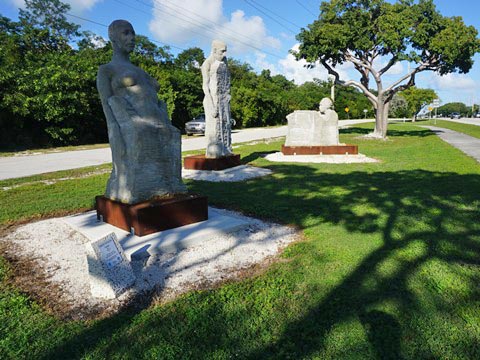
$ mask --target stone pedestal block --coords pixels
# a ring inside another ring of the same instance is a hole
[[[112,200],[102,196],[96,196],[96,202],[97,218],[112,225],[127,231],[132,232],[137,236],[141,236],[190,224],[206,220],[208,219],[208,204],[207,197],[198,195],[188,194],[182,194],[167,198],[155,199],[135,204],[127,204]]]
[[[233,154],[228,156],[216,158],[206,158],[205,155],[200,155],[188,156],[184,158],[184,168],[192,170],[212,170],[217,171],[238,166],[241,165],[240,159],[240,155],[236,154]]]
[[[338,118],[334,112],[323,114],[317,111],[298,110],[293,113],[287,115],[288,125],[287,134],[285,144],[287,146],[330,146],[339,144],[338,123]]]
[[[358,155],[358,145],[344,145],[322,146],[288,146],[282,145],[282,153],[285,155],[343,155],[347,154],[352,155]]]

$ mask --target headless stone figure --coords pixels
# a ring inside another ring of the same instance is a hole
[[[158,100],[157,93],[159,86],[156,80],[130,62],[129,55],[135,47],[135,33],[131,24],[124,20],[115,20],[109,27],[109,35],[113,48],[113,56],[111,62],[100,66],[97,77],[97,86],[107,122],[109,140],[112,153],[113,166],[105,194],[107,198],[130,204],[141,202],[157,196],[186,192],[186,188],[181,179],[181,136],[179,130],[171,125],[165,103]]]
[[[231,140],[231,130],[232,122],[230,112],[230,78],[225,55],[227,48],[224,42],[214,40],[212,43],[212,53],[204,62],[201,67],[203,80],[203,90],[205,95],[203,103],[204,107],[206,121],[205,136],[207,141],[206,152],[206,158],[217,158],[232,155]]]

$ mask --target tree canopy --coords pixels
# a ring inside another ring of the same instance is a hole
[[[418,73],[424,71],[434,71],[441,75],[453,72],[467,73],[473,65],[473,56],[480,51],[480,41],[477,37],[477,30],[472,26],[465,25],[461,17],[444,17],[437,10],[432,0],[400,0],[394,3],[383,0],[332,0],[321,2],[319,18],[300,32],[297,37],[300,42],[299,50],[295,54],[298,59],[305,59],[313,66],[318,61],[334,76],[337,84],[356,87],[364,93],[376,111],[376,124],[373,136],[385,138],[387,129],[387,117],[389,104],[396,93],[415,85],[415,78]],[[414,64],[407,73],[401,76],[389,86],[385,86],[382,77],[399,61],[404,61]],[[342,79],[336,67],[345,63],[351,63],[360,76],[360,80]],[[370,89],[372,79],[376,89]]]
[[[407,105],[412,116],[413,121],[415,121],[417,115],[421,110],[425,106],[432,103],[438,97],[434,90],[430,89],[424,89],[413,86],[401,92],[401,96],[404,97],[407,102]]]

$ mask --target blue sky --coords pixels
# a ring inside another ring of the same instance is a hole
[[[326,79],[326,71],[320,67],[306,70],[301,63],[295,61],[288,51],[296,46],[295,36],[299,31],[300,27],[304,27],[316,19],[320,1],[316,0],[63,0],[72,6],[71,14],[102,24],[107,24],[116,19],[126,19],[132,23],[137,33],[145,35],[152,39],[172,46],[171,50],[175,54],[183,49],[197,46],[209,53],[211,40],[215,38],[225,40],[228,45],[228,56],[247,62],[258,71],[266,67],[274,73],[281,73],[298,84],[315,78]],[[461,101],[469,105],[480,102],[480,53],[475,58],[475,65],[467,75],[456,74],[440,77],[431,72],[420,73],[417,78],[417,86],[431,88],[435,90],[443,102]],[[467,25],[472,25],[480,30],[480,4],[473,0],[435,0],[438,9],[444,16],[461,16]],[[16,20],[18,12],[17,8],[23,4],[23,0],[2,0],[0,4],[0,14]],[[107,38],[106,27],[70,16],[71,21],[80,24],[83,30],[89,30]],[[395,80],[407,71],[408,64],[401,64],[392,70],[386,82]],[[348,67],[341,68],[341,74],[350,79],[358,80],[358,75]]]

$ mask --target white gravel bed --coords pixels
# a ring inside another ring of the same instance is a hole
[[[277,153],[268,154],[264,157],[266,160],[274,162],[287,162],[291,163],[295,162],[300,163],[332,163],[336,164],[347,163],[372,163],[379,162],[378,160],[368,157],[362,154],[352,155],[285,155],[281,152],[275,152]]]
[[[260,168],[247,165],[242,165],[218,171],[182,169],[182,178],[187,179],[207,181],[216,182],[233,182],[242,181],[253,178],[269,175],[273,172],[270,169]]]
[[[230,234],[218,235],[214,238],[208,239],[200,245],[185,249],[175,253],[163,253],[131,262],[136,278],[136,283],[132,288],[115,300],[98,299],[91,296],[85,244],[89,240],[64,222],[60,217],[27,224],[19,227],[1,240],[15,245],[21,252],[21,256],[35,258],[41,268],[48,276],[47,282],[53,287],[60,286],[62,290],[60,298],[51,300],[68,304],[77,319],[83,317],[82,313],[89,314],[95,309],[115,309],[126,303],[134,296],[156,288],[159,297],[166,293],[170,297],[184,292],[201,284],[212,284],[237,277],[240,272],[277,254],[288,244],[300,237],[293,228],[272,223],[265,222],[230,211],[217,209],[229,216],[239,217],[249,222],[249,226]]]

